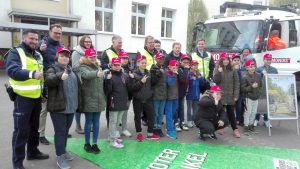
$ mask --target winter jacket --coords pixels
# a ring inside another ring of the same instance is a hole
[[[138,69],[137,69],[133,72],[134,78],[130,78],[130,91],[132,91],[133,99],[136,99],[144,103],[152,97],[153,92],[152,85],[155,84],[156,79],[152,77],[151,76],[150,72],[147,70],[143,73]],[[148,78],[145,83],[142,83],[141,80],[146,74],[148,77]]]
[[[84,50],[86,49],[82,48],[79,44],[77,47],[75,47],[74,51],[72,53],[72,68],[76,70],[74,71],[79,70],[80,66],[80,61],[79,61],[81,57],[85,55],[85,51]]]
[[[188,92],[186,98],[186,100],[199,100],[200,98],[200,89],[204,87],[205,85],[205,81],[203,77],[199,76],[194,76],[194,75],[190,73],[189,76],[189,85]]]
[[[248,72],[243,76],[242,81],[242,91],[246,98],[250,98],[251,100],[255,100],[259,99],[259,98],[261,94],[262,82],[261,75],[255,72],[253,75],[250,75]],[[257,88],[253,88],[252,85],[254,82],[258,83],[258,87]]]
[[[221,100],[224,106],[225,105],[234,105],[235,103],[234,98],[239,98],[240,86],[240,84],[238,74],[236,70],[230,70],[224,69],[222,70],[224,71],[220,72],[216,69],[215,69],[213,79],[216,84],[217,85],[221,88],[223,92]]]
[[[64,113],[74,113],[80,109],[81,95],[80,87],[81,85],[79,79],[76,74],[72,71],[71,67],[68,67],[68,79],[64,80],[64,82],[61,78],[64,72],[64,68],[61,64],[57,63],[55,64],[50,66],[46,73],[45,83],[48,87],[48,96],[47,109],[49,112]]]
[[[89,63],[86,58],[83,58],[83,60],[81,64],[80,69],[82,81],[82,106],[83,104],[82,112],[100,112],[104,110],[106,106],[106,98],[104,92],[104,84],[103,77],[97,77],[97,73],[101,68],[97,65]]]
[[[105,79],[105,90],[108,97],[108,107],[109,111],[123,111],[128,110],[128,104],[127,106],[128,99],[128,95],[129,79],[127,75],[121,70],[122,71],[118,71],[110,70],[112,77],[111,79]]]
[[[126,65],[122,65],[123,73],[125,73],[126,76],[129,77],[129,72],[133,72],[129,63]],[[128,100],[132,100],[132,94],[129,88],[128,89]]]
[[[44,50],[46,51],[40,51],[40,47],[42,43],[42,41],[39,42],[36,48],[42,55],[43,57],[44,68],[45,72],[49,67],[50,66],[55,63],[56,53],[57,48],[63,45],[59,41],[55,41],[49,37],[44,37],[43,40],[47,46],[48,47]]]
[[[165,100],[167,97],[167,86],[166,81],[167,75],[165,71],[161,72],[160,68],[156,65],[153,65],[151,68],[150,72],[152,72],[152,74],[157,74],[159,75],[157,83],[153,86],[153,100]]]
[[[167,69],[167,100],[172,100],[177,99],[179,98],[178,87],[178,75],[173,73],[171,70]]]
[[[164,64],[164,68],[168,68],[169,62],[171,60],[177,60],[179,64],[180,60],[180,59],[182,55],[182,53],[179,54],[179,56],[175,56],[173,52],[173,51],[169,53],[165,58]]]
[[[181,98],[185,97],[188,91],[189,83],[189,70],[190,72],[189,68],[184,68],[180,66],[178,70],[178,88],[179,98]]]
[[[213,124],[217,124],[219,120],[222,120],[224,122],[227,120],[226,115],[222,104],[220,100],[217,106],[215,104],[214,98],[206,93],[205,93],[202,97],[199,102],[199,107],[198,111],[195,115],[194,120],[196,126],[200,126],[199,125],[202,121],[206,121],[208,120],[212,122]]]

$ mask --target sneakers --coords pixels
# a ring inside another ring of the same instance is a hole
[[[63,155],[57,156],[57,164],[60,169],[70,169],[71,167],[68,161],[67,159],[66,161],[65,154],[61,154]]]
[[[193,121],[188,121],[187,123],[187,127],[192,128],[193,128]]]
[[[218,130],[217,129],[217,133],[220,135],[224,135],[225,134],[225,130],[223,128]]]
[[[258,124],[258,120],[255,120],[253,125],[255,128]]]
[[[175,123],[175,128],[177,132],[181,132],[182,130],[179,125],[179,123]]]
[[[116,138],[120,138],[120,133],[117,129],[116,134]]]
[[[124,145],[120,142],[119,141],[117,138],[115,141],[110,143],[110,147],[111,146],[115,148],[118,148],[119,149],[124,147]]]
[[[81,125],[76,125],[76,127],[75,132],[79,134],[84,134],[84,132],[82,128],[81,129]]]
[[[238,129],[234,129],[233,132],[233,136],[237,138],[240,138],[240,134]]]
[[[131,137],[132,135],[128,130],[124,130],[122,133],[122,135],[126,136],[127,137]]]
[[[92,152],[96,154],[98,154],[102,151],[98,148],[97,144],[93,144],[91,147]]]
[[[69,161],[71,161],[75,158],[69,154],[70,153],[66,151],[65,154],[65,159]]]
[[[268,128],[270,128],[268,127],[272,128],[272,126],[269,120],[268,121],[264,121],[264,126]]]
[[[167,131],[166,135],[168,135],[166,136],[172,139],[177,139],[176,132],[174,131]]]
[[[183,123],[182,124],[182,130],[187,131],[190,129]]]
[[[158,140],[160,137],[157,135],[152,133],[152,135],[147,135],[146,139],[151,140]]]
[[[49,145],[49,141],[45,138],[47,137],[40,137],[39,139],[40,143],[45,145]]]
[[[84,150],[88,153],[92,153],[92,148],[90,144],[85,144],[84,146]]]
[[[136,137],[137,141],[141,142],[143,140],[143,136],[142,133],[138,133],[137,138]]]

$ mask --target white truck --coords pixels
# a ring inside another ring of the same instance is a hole
[[[271,53],[273,57],[273,61],[272,66],[276,67],[280,73],[293,73],[296,75],[297,87],[297,93],[299,96],[300,88],[300,42],[297,40],[300,39],[300,16],[297,10],[291,6],[279,7],[272,7],[246,4],[231,2],[226,2],[220,6],[220,15],[212,17],[203,23],[201,21],[195,25],[193,32],[193,47],[195,47],[195,43],[197,39],[205,39],[206,43],[206,50],[211,53],[215,61],[219,60],[219,53],[224,52],[231,54],[239,53],[244,48],[250,48],[253,56],[256,60],[258,66],[263,65],[263,55],[266,53]],[[267,48],[269,35],[272,30],[279,30],[279,36],[285,43],[287,47],[283,49],[275,50],[270,50]],[[239,12],[234,12],[226,13],[227,8],[242,10]]]

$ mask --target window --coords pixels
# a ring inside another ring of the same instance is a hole
[[[111,32],[113,31],[113,0],[95,0],[95,10],[96,8],[95,15],[95,26],[96,30],[100,31]]]
[[[163,9],[162,12],[161,29],[161,37],[166,37],[171,38],[172,36],[172,31],[173,15],[173,11],[165,9]]]
[[[140,35],[145,35],[145,29],[146,11],[146,5],[139,4],[137,3],[133,3],[132,6],[132,17],[131,30],[131,34]]]

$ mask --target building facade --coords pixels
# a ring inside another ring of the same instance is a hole
[[[0,48],[10,48],[20,43],[21,38],[20,34],[22,29],[31,28],[36,29],[40,31],[41,37],[47,35],[49,25],[53,23],[61,23],[63,26],[63,43],[67,46],[71,48],[75,47],[78,43],[80,38],[83,34],[90,34],[98,51],[103,51],[111,45],[111,39],[114,33],[123,37],[123,47],[125,51],[132,53],[136,52],[144,46],[144,39],[147,35],[151,35],[155,38],[161,40],[163,48],[169,52],[173,42],[177,41],[182,43],[182,51],[185,52],[186,44],[187,29],[188,1],[184,0],[83,0],[5,0],[0,0]]]

